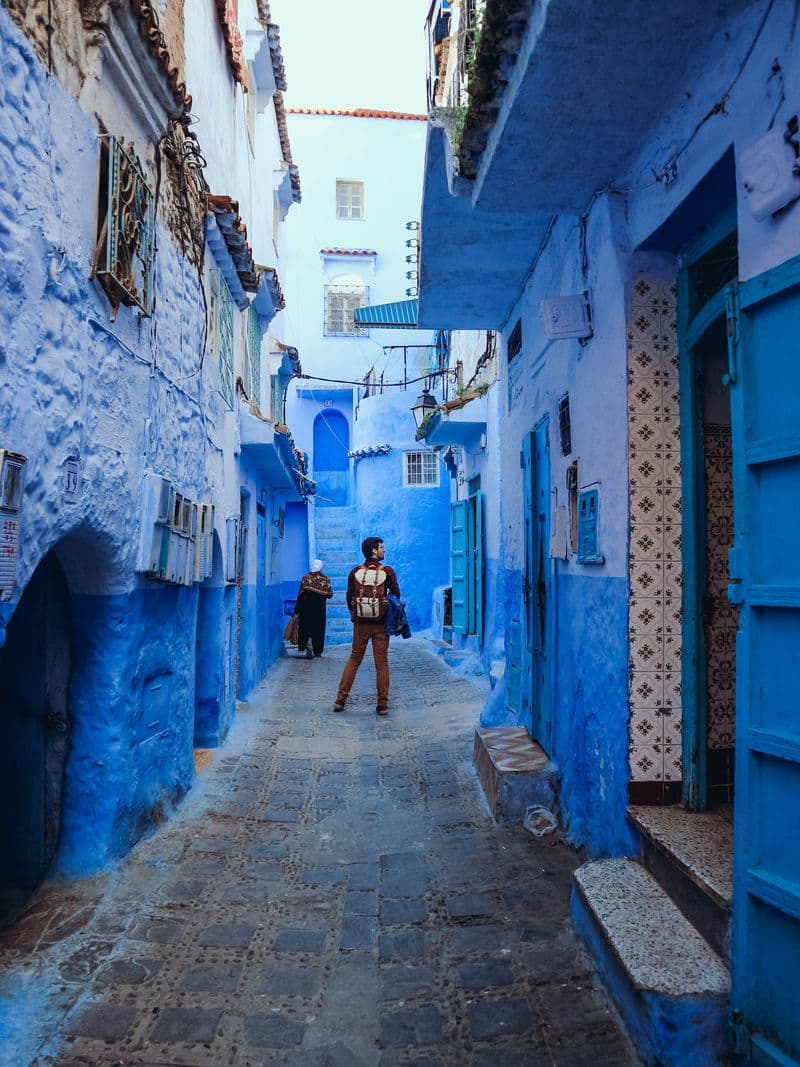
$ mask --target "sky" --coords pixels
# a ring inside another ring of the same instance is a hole
[[[426,47],[423,26],[431,0],[270,0],[272,20],[279,25],[288,86],[285,98],[288,107],[363,108],[426,113]]]

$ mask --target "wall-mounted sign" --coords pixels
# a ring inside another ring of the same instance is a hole
[[[79,494],[81,479],[81,468],[80,461],[77,457],[71,456],[66,459],[64,468],[63,485],[63,494],[66,499],[71,500],[76,500]]]
[[[22,499],[24,467],[27,461],[25,456],[6,450],[0,450],[0,602],[9,602],[13,594],[20,535],[20,515]]]

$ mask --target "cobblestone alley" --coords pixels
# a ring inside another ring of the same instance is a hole
[[[616,1067],[637,1062],[571,929],[568,909],[575,855],[559,842],[535,840],[518,825],[496,826],[490,818],[471,764],[473,729],[484,696],[467,681],[456,677],[419,639],[391,645],[392,711],[385,721],[374,714],[374,669],[366,659],[345,715],[333,715],[330,707],[346,649],[331,648],[321,660],[283,658],[271,671],[255,699],[241,710],[226,746],[216,751],[177,814],[111,873],[70,886],[48,886],[16,926],[0,937],[3,978],[0,1016],[6,1023],[2,1064],[71,1067],[293,1064],[305,1067],[403,1064],[497,1067],[553,1065]]]

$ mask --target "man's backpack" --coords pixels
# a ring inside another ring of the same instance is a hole
[[[385,617],[388,605],[387,599],[386,572],[382,566],[369,565],[365,564],[357,569],[354,575],[354,585],[353,612],[356,619],[362,621],[380,621]]]

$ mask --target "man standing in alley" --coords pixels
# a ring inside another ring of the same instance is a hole
[[[333,711],[339,712],[343,710],[358,669],[363,660],[368,644],[371,640],[377,678],[377,715],[388,715],[389,676],[388,655],[389,636],[386,630],[386,618],[389,593],[400,598],[400,589],[394,569],[381,563],[385,555],[383,539],[368,536],[361,544],[364,562],[351,570],[348,577],[346,601],[354,626],[351,654],[343,670]]]

